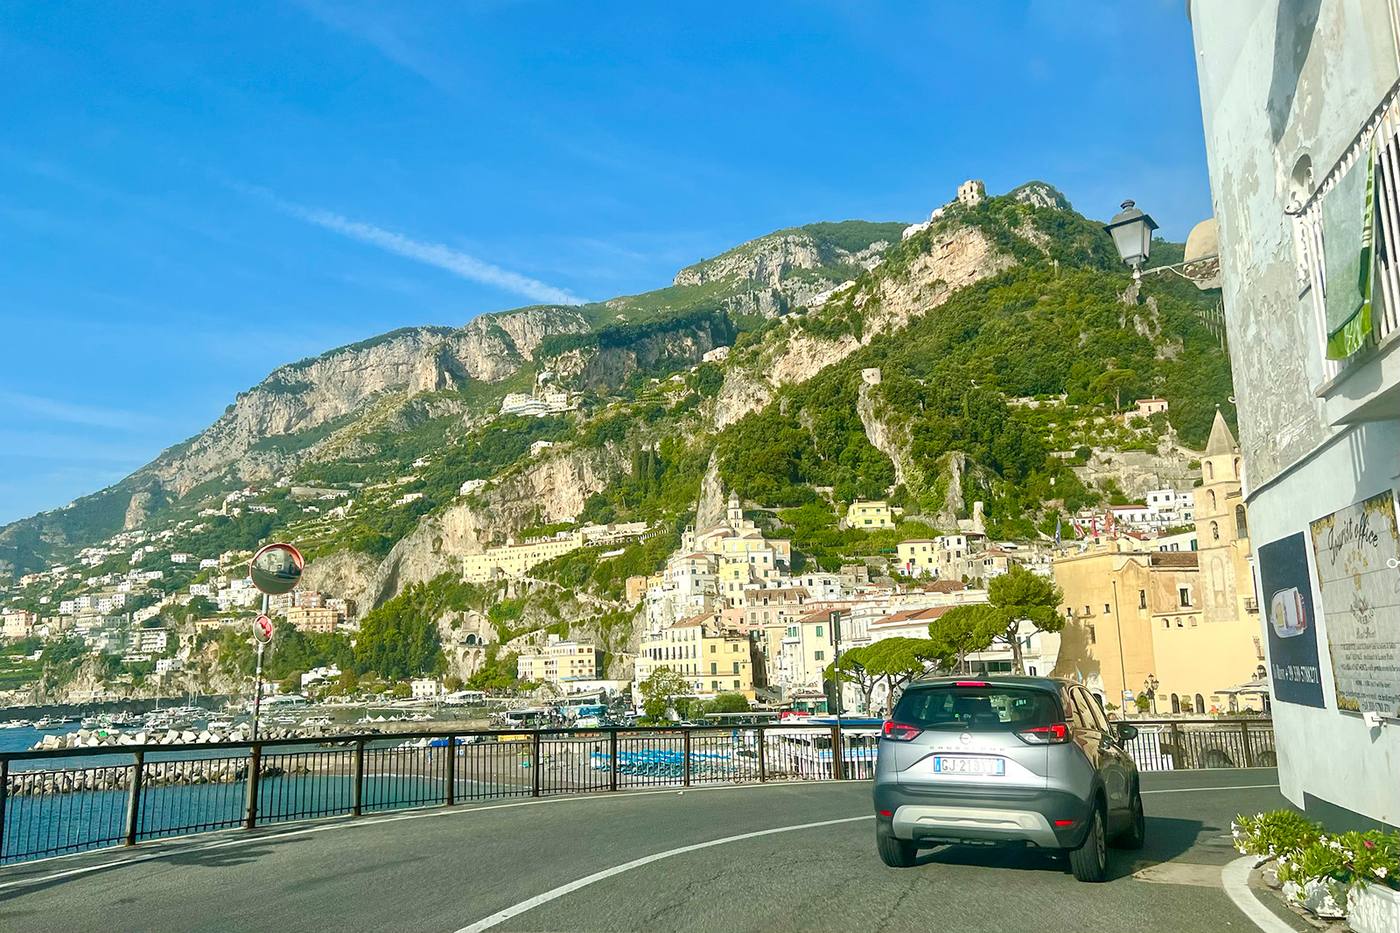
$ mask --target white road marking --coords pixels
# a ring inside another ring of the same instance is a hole
[[[455,932],[457,933],[479,933],[527,911],[595,883],[663,859],[729,843],[777,834],[873,819],[874,814],[793,825],[740,834],[672,849],[639,858],[592,874],[557,887],[508,907]]]
[[[1141,791],[1142,795],[1155,794],[1236,790],[1253,789],[1276,788],[1280,785],[1276,783],[1263,784],[1239,785],[1190,788],[1175,788],[1148,790]]]
[[[1256,861],[1256,857],[1246,856],[1231,862],[1224,866],[1221,875],[1222,884],[1226,893],[1238,909],[1261,930],[1267,933],[1295,933],[1294,929],[1273,913],[1258,899],[1250,888],[1248,882],[1249,875]]]
[[[0,890],[37,884],[185,854],[273,841],[341,829],[365,828],[402,821],[466,815],[489,811],[594,800],[657,796],[679,796],[677,788],[647,791],[628,791],[529,799],[505,803],[411,812],[392,816],[373,816],[357,819],[344,815],[327,818],[335,821],[302,829],[240,836],[236,838],[187,843],[191,837],[173,837],[141,843],[136,848],[138,854],[92,865],[35,876],[0,882]],[[833,782],[789,781],[770,781],[763,784],[691,787],[685,790],[702,793],[760,789],[770,787],[801,787],[834,786]],[[11,864],[6,869],[21,869],[46,862],[72,859],[120,851],[118,846]],[[162,846],[160,851],[141,851],[153,846]]]
[[[464,815],[504,809],[604,799],[677,795],[676,787],[649,791],[629,791],[530,799],[505,803],[411,812],[392,816],[373,816],[357,820],[343,816],[331,817],[335,821],[301,829],[242,836],[199,843],[188,843],[189,837],[175,837],[143,843],[136,848],[137,854],[100,863],[41,875],[0,882],[0,890],[23,887],[127,866],[193,852],[202,852],[310,835],[333,830],[363,828],[403,821]],[[698,793],[761,789],[768,787],[828,787],[852,783],[789,781],[754,785],[692,786],[688,791]],[[1277,783],[1214,787],[1143,790],[1144,795],[1166,793],[1253,789],[1277,787]],[[112,851],[108,849],[68,854],[14,864],[6,868],[21,869],[46,862],[74,859]],[[153,845],[163,847],[158,851],[148,851]]]

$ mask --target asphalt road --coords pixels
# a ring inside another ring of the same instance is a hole
[[[1211,933],[1256,929],[1231,903],[1220,886],[1220,867],[1237,856],[1228,841],[1232,815],[1285,805],[1270,769],[1144,774],[1148,842],[1144,851],[1112,854],[1110,883],[1090,886],[1073,881],[1064,858],[1045,853],[951,847],[926,852],[913,870],[886,869],[875,855],[868,783],[700,789],[513,802],[207,836],[0,869],[0,930],[120,933],[124,931],[278,931],[423,931],[450,933],[489,927],[501,931],[855,931],[1018,931]]]

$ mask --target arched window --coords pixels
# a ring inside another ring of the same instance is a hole
[[[1195,697],[1195,711],[1198,713],[1203,713],[1206,709],[1202,694],[1196,692]]]
[[[1236,533],[1238,537],[1248,537],[1248,530],[1246,513],[1244,505],[1237,505],[1235,509]]]
[[[1224,561],[1221,557],[1217,556],[1212,558],[1210,566],[1211,570],[1211,578],[1210,582],[1213,602],[1217,607],[1224,607],[1227,602],[1227,598]]]
[[[1208,461],[1205,465],[1206,477],[1209,480],[1213,480],[1214,476],[1213,463]]]
[[[1241,472],[1240,468],[1241,464],[1240,457],[1236,457],[1233,462],[1234,476],[1236,479],[1240,478]]]
[[[1211,514],[1215,514],[1218,508],[1216,492],[1213,489],[1208,491],[1208,495],[1210,504]]]
[[[1210,524],[1212,536],[1212,540],[1219,540],[1220,536],[1219,531],[1219,523],[1213,520]]]
[[[1180,697],[1174,693],[1170,697],[1172,711],[1175,715],[1181,712],[1180,703]]]

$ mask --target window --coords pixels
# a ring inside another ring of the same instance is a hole
[[[733,681],[733,685],[735,689],[739,689],[740,687],[740,681],[736,679],[736,680]]]
[[[1173,693],[1170,697],[1172,712],[1176,714],[1181,712],[1180,703],[1180,699],[1177,694]]]
[[[814,652],[814,659],[818,661],[824,660],[824,651],[819,650]]]
[[[1194,616],[1190,618],[1189,623],[1190,627],[1197,627],[1198,623],[1198,618]]]
[[[1147,595],[1145,589],[1139,589],[1139,609],[1147,609]]]
[[[1195,697],[1195,711],[1199,713],[1207,711],[1202,694],[1196,692]]]
[[[716,645],[712,643],[710,646],[710,653],[716,653],[717,649]]]
[[[1190,593],[1189,587],[1178,587],[1179,597],[1179,602],[1180,606],[1185,607],[1191,606]]]
[[[1217,498],[1215,490],[1210,490],[1208,493],[1210,503],[1211,513],[1213,514],[1217,512],[1218,508]]]
[[[1089,640],[1090,644],[1096,644],[1096,633],[1095,626],[1091,624],[1088,627],[1088,632]]]
[[[815,636],[819,638],[823,637],[824,633],[822,624],[815,626]]]
[[[1248,537],[1248,528],[1245,507],[1242,505],[1237,505],[1235,511],[1236,533],[1238,537]]]
[[[1206,473],[1206,477],[1209,481],[1214,479],[1214,471],[1212,462],[1207,461],[1205,465]]]
[[[1220,540],[1219,524],[1215,521],[1211,521],[1210,525],[1212,537],[1212,540]]]
[[[1037,676],[1037,669],[1035,665],[1031,665],[1027,668],[1029,676]]]
[[[1163,629],[1170,629],[1170,620],[1164,619],[1163,622]]]
[[[1110,614],[1110,606],[1107,602],[1104,605],[1104,614]]]
[[[1090,606],[1086,604],[1084,608],[1084,615],[1087,616],[1091,614]]]
[[[732,673],[736,674],[740,673],[740,662],[736,661],[733,664],[733,668]]]

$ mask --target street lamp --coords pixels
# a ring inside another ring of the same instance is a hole
[[[1122,210],[1103,228],[1110,234],[1121,259],[1132,267],[1135,281],[1140,281],[1142,267],[1147,260],[1150,250],[1152,233],[1159,225],[1147,214],[1135,207],[1134,201],[1126,200],[1121,204]]]
[[[1149,673],[1144,683],[1144,689],[1151,702],[1152,713],[1154,717],[1157,715],[1156,700],[1156,691],[1160,684],[1158,679],[1153,674]]]

